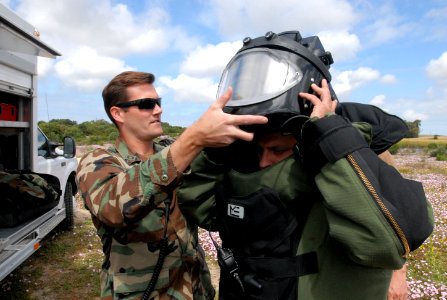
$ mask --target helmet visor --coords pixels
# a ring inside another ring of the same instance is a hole
[[[295,54],[284,51],[272,51],[266,48],[253,49],[239,53],[232,59],[223,72],[219,86],[218,98],[231,86],[233,89],[232,99],[227,103],[227,106],[244,106],[262,102],[273,98],[279,95],[298,83],[302,79],[303,75],[301,70],[296,64],[297,58]]]

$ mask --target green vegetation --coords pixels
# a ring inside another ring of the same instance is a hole
[[[441,146],[447,146],[447,137],[445,136],[433,136],[422,136],[418,138],[405,138],[398,143],[402,148],[433,148],[436,144],[436,147]]]
[[[422,151],[426,153],[431,157],[435,157],[439,161],[447,161],[447,137],[445,136],[433,135],[435,136],[425,136],[417,138],[405,138],[396,144],[392,146],[389,150],[392,154],[396,154],[400,149],[405,149],[418,150]]]
[[[434,233],[428,238],[420,248],[410,254],[408,258],[408,279],[411,287],[415,294],[413,299],[443,299],[442,295],[446,292],[447,272],[447,250],[446,223],[447,217],[445,208],[447,188],[445,181],[447,174],[447,169],[444,162],[435,162],[428,160],[427,153],[423,156],[415,154],[403,148],[403,152],[407,151],[405,158],[399,166],[399,171],[407,177],[412,179],[419,180],[423,183],[425,192],[433,208],[435,223]],[[445,145],[441,145],[445,150]]]
[[[408,126],[409,130],[407,133],[406,137],[409,138],[415,138],[419,137],[421,121],[420,120],[416,120],[412,122],[406,121],[406,125]]]
[[[62,141],[64,136],[70,136],[74,138],[79,145],[102,145],[114,142],[118,135],[115,125],[110,122],[103,120],[89,121],[78,124],[78,122],[67,119],[53,119],[48,122],[42,121],[38,123],[39,127],[43,130],[49,139],[57,142]],[[162,122],[162,126],[165,134],[175,138],[179,136],[183,132],[184,128],[179,126],[172,126],[168,123]]]
[[[32,255],[29,260],[0,283],[0,299],[22,299],[26,300],[43,299],[93,299],[99,296],[99,272],[103,257],[100,242],[90,218],[78,223],[71,232],[57,230],[53,232],[43,240],[41,249]]]
[[[446,161],[447,159],[447,147],[436,147],[430,152],[430,156],[436,158],[436,160],[441,161]]]
[[[429,272],[429,283],[437,285],[447,282],[447,252],[445,248],[447,241],[445,238],[437,241],[433,241],[433,238],[429,238],[420,248],[411,253],[408,259],[408,278],[414,278],[416,281],[422,278],[427,278],[427,272]],[[422,299],[436,299],[427,297]]]

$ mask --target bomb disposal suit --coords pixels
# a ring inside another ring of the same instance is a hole
[[[195,160],[178,193],[181,209],[190,220],[211,231],[219,231],[225,253],[220,259],[221,267],[219,299],[381,299],[385,299],[393,269],[401,269],[409,252],[419,247],[433,230],[433,215],[424,193],[421,183],[403,178],[398,171],[381,160],[378,155],[403,137],[407,128],[403,121],[372,106],[352,103],[339,104],[335,113],[322,118],[309,118],[312,107],[298,96],[298,92],[310,92],[311,83],[320,84],[323,78],[330,82],[329,65],[333,62],[330,53],[325,51],[317,36],[302,39],[298,31],[276,34],[270,33],[255,39],[245,38],[243,46],[229,63],[223,73],[218,94],[233,86],[233,97],[223,110],[233,114],[252,114],[267,115],[270,123],[246,128],[255,132],[279,131],[285,134],[294,134],[297,140],[295,155],[263,169],[259,169],[255,143],[237,142],[225,149],[207,149]]]

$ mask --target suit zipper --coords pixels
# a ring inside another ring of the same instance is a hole
[[[392,226],[399,237],[404,247],[405,251],[404,258],[410,253],[410,248],[407,240],[403,231],[378,195],[375,189],[367,177],[357,163],[351,153],[346,157],[357,173],[361,180],[376,202],[385,216],[388,220]]]

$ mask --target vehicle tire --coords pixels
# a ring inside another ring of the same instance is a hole
[[[72,230],[74,226],[74,208],[73,201],[72,186],[70,182],[67,182],[65,189],[64,198],[64,202],[66,214],[66,217],[61,224],[62,229],[67,230]]]

